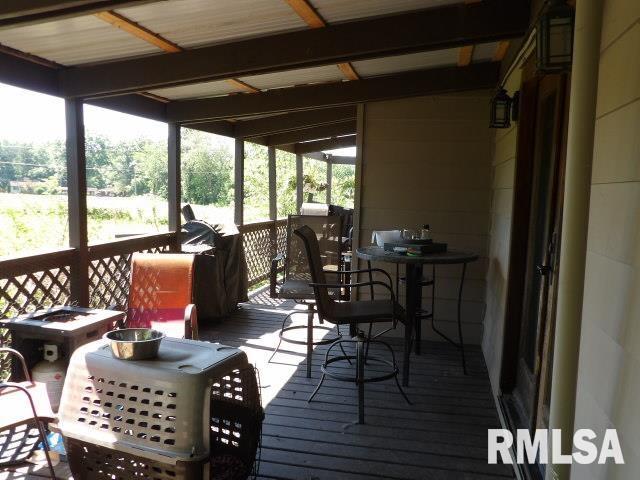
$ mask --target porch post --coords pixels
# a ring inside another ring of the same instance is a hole
[[[242,225],[244,222],[244,207],[243,203],[244,199],[244,140],[240,139],[235,139],[235,163],[234,174],[235,178],[234,185],[234,222],[238,225]]]
[[[299,214],[303,199],[303,154],[296,154],[296,199],[297,211]]]
[[[331,203],[332,189],[332,163],[331,156],[329,155],[327,156],[326,165],[326,203],[329,204]]]
[[[168,214],[169,230],[176,233],[175,244],[171,246],[173,250],[179,250],[180,241],[181,217],[181,152],[181,134],[180,125],[175,123],[168,123]]]
[[[89,273],[87,219],[85,135],[83,113],[83,103],[81,99],[65,99],[67,174],[69,231],[69,246],[75,249],[75,260],[71,266],[70,287],[70,301],[79,306],[89,306]]]
[[[269,186],[269,217],[272,221],[277,219],[277,202],[276,179],[276,150],[274,146],[268,146],[268,164]]]
[[[563,217],[558,284],[558,296],[551,393],[549,428],[562,430],[562,452],[568,454],[572,452],[582,316],[592,166],[601,35],[603,0],[595,0],[591,2],[577,2],[576,11],[573,62],[570,95]],[[550,464],[546,471],[546,479],[566,480],[570,478],[571,464]]]

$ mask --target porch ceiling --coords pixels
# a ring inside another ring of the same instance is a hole
[[[400,0],[392,2],[384,0],[215,0],[156,1],[152,0],[43,1],[29,0],[22,2],[7,2],[0,7],[0,81],[64,97],[81,97],[91,103],[163,121],[207,122],[188,126],[227,135],[243,131],[236,119],[278,114],[276,122],[284,119],[283,112],[349,105],[375,98],[340,92],[369,91],[373,80],[390,88],[399,88],[398,96],[429,94],[434,85],[411,86],[406,90],[402,83],[413,79],[406,72],[416,71],[416,75],[457,75],[448,67],[484,67],[483,63],[501,61],[507,40],[521,36],[527,27],[529,12],[525,1],[501,0]],[[298,93],[315,94],[313,88],[325,86],[338,98],[312,97],[303,107],[279,105]],[[486,88],[488,77],[477,78],[472,68],[463,73],[471,78],[466,82],[452,80],[453,89]],[[181,114],[188,101],[209,100],[194,116]],[[297,129],[290,122],[285,130],[251,133],[256,137]],[[201,113],[202,108],[218,110],[215,114]],[[298,126],[309,131],[309,121]],[[248,93],[257,95],[255,99],[246,99]],[[377,88],[376,98],[384,97]]]

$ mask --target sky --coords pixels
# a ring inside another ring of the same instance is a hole
[[[65,136],[64,103],[62,99],[7,85],[0,84],[0,139],[12,141],[42,143],[54,140],[64,140]],[[149,138],[155,140],[167,140],[167,128],[166,124],[89,105],[85,105],[84,111],[85,127],[88,133],[95,132],[116,140],[121,139]],[[329,151],[334,155],[355,156],[355,147]],[[227,143],[233,140],[220,137],[220,143]]]

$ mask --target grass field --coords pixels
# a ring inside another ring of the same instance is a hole
[[[67,197],[60,195],[41,195],[0,193],[0,257],[21,255],[68,246]],[[167,231],[167,207],[166,200],[151,196],[139,196],[135,197],[87,197],[89,243],[110,241],[120,234],[151,233]],[[194,209],[196,217],[215,223],[233,222],[233,207],[200,206],[196,205]]]

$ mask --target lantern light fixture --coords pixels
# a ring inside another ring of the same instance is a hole
[[[490,121],[489,128],[506,128],[510,127],[511,115],[512,98],[509,96],[504,88],[500,88],[492,99],[490,106]]]
[[[565,0],[551,0],[550,4],[538,20],[536,28],[537,62],[537,70],[543,73],[557,73],[569,71],[572,65],[575,12],[573,8],[567,4]]]

